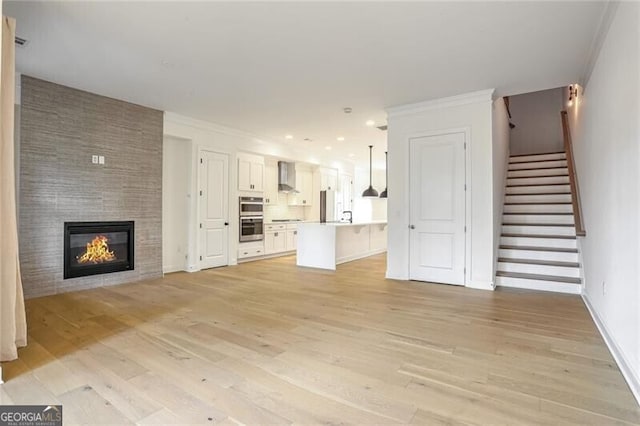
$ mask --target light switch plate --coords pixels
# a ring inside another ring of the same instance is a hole
[[[105,157],[103,156],[99,156],[99,164],[104,165],[105,163]]]
[[[92,158],[92,163],[94,164],[98,164],[99,158],[97,155],[93,155]]]

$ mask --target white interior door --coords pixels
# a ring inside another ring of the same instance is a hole
[[[410,139],[410,279],[450,284],[464,285],[465,277],[465,133],[452,133]]]
[[[229,212],[228,205],[228,156],[210,151],[201,151],[200,170],[200,222],[199,226],[200,242],[200,265],[202,269],[228,265]]]

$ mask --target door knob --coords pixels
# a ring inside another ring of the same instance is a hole
[[[411,229],[415,229],[415,225],[409,225],[410,230]]]
[[[224,225],[227,226],[230,224],[228,222],[224,222]]]

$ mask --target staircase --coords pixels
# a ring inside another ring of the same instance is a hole
[[[572,201],[566,153],[554,153],[518,156],[510,157],[503,213],[503,220],[496,277],[497,286],[523,288],[577,294],[581,293],[580,265],[578,259],[576,232],[572,205]]]

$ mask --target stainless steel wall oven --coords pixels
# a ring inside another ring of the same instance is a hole
[[[263,204],[263,198],[259,197],[239,197],[239,219],[240,227],[239,242],[256,241],[264,240],[264,227]]]

